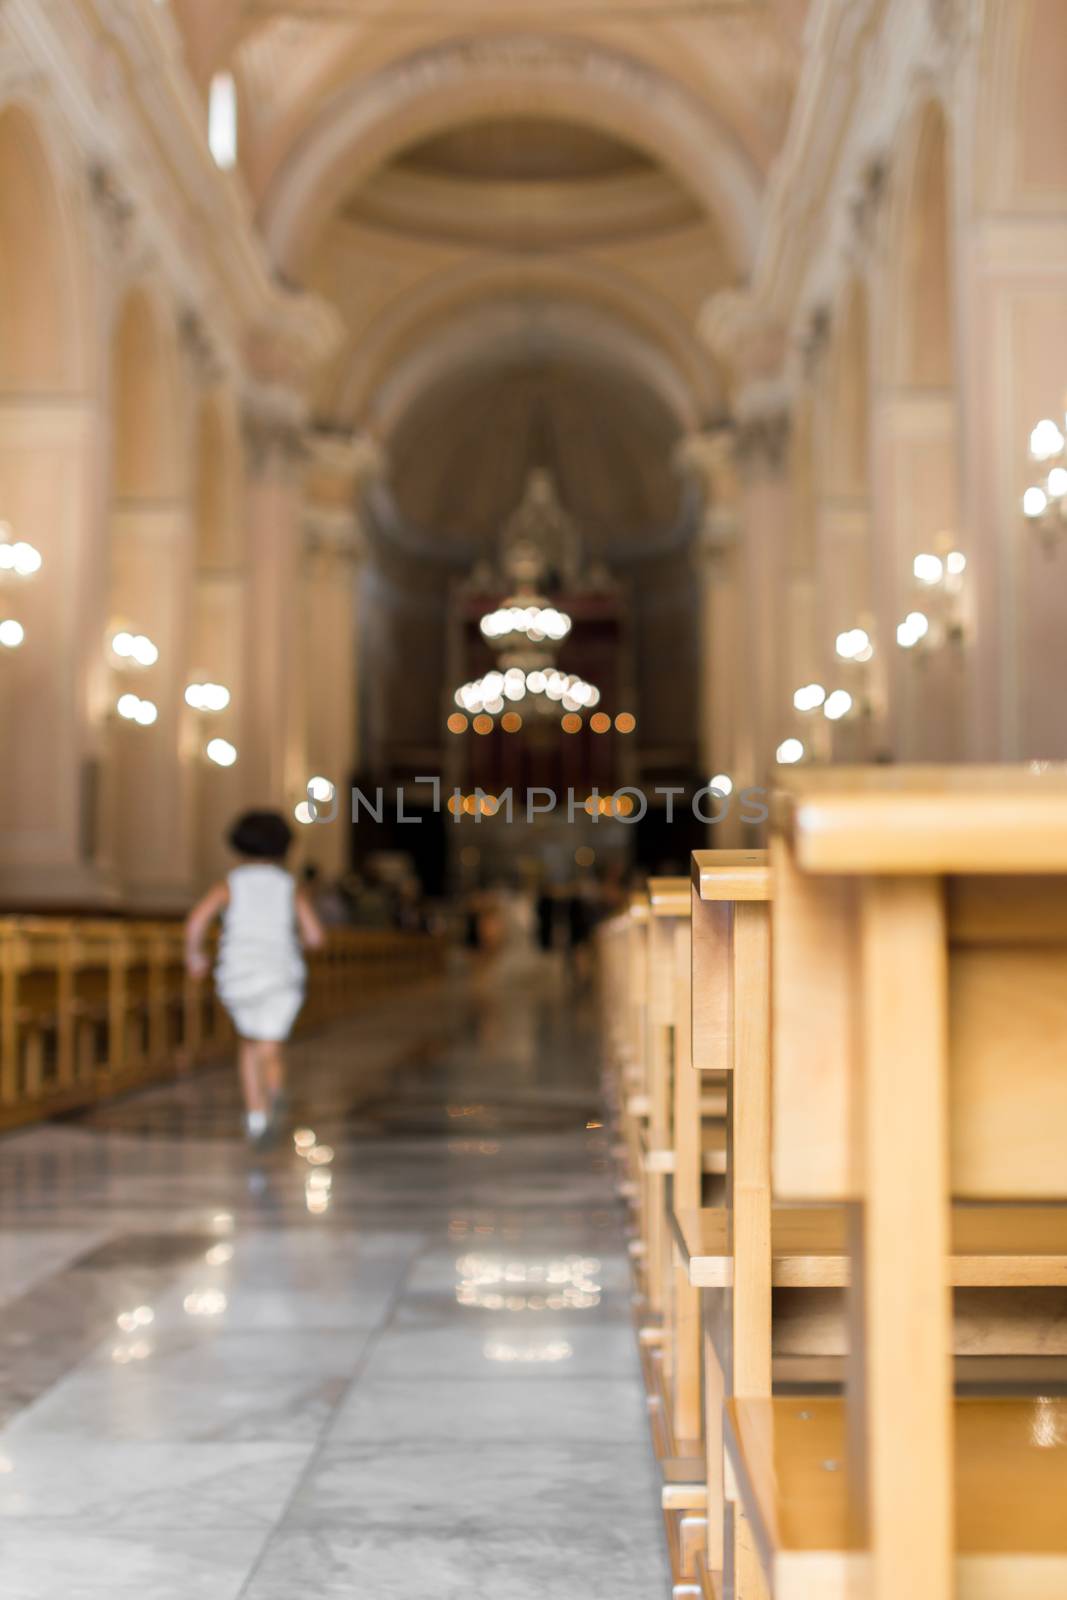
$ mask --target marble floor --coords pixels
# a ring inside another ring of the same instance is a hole
[[[588,1020],[552,970],[532,961],[517,970],[466,975],[395,1001],[293,1048],[291,1135],[266,1154],[244,1148],[233,1073],[223,1068],[0,1141],[0,1592],[5,1600],[412,1600],[660,1600],[670,1588],[631,1317],[626,1256],[598,1103],[596,1063]]]

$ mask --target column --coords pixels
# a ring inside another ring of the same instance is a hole
[[[191,629],[194,568],[189,506],[186,499],[123,499],[112,510],[109,634],[115,628],[146,634],[158,648],[158,662],[144,670],[127,670],[117,661],[112,669],[108,708],[110,760],[106,776],[107,822],[103,837],[115,863],[125,905],[150,911],[186,908],[193,889],[195,767],[183,731]],[[114,706],[126,691],[156,706],[156,719],[149,727],[119,717]]]
[[[301,587],[304,481],[306,464],[304,415],[298,399],[288,391],[257,389],[246,394],[244,415],[248,576],[244,666],[245,699],[241,730],[243,790],[250,804],[281,808],[289,814],[307,786]]]
[[[1067,105],[1061,92],[1067,23],[1063,8],[1034,0],[988,0],[981,12],[981,29],[970,27],[963,7],[958,22],[953,178],[955,288],[960,309],[958,340],[961,419],[961,507],[972,586],[975,627],[969,684],[968,759],[997,761],[1067,756],[1061,687],[1067,674],[1067,633],[1061,625],[1067,600],[1067,540],[1046,551],[1021,514],[1021,495],[1042,473],[1028,459],[1029,432],[1042,417],[1055,418],[1062,431],[1067,400],[1067,171],[1061,158],[1067,126]]]
[[[789,473],[790,411],[788,396],[778,385],[760,386],[740,398],[737,451],[742,485],[741,499],[744,662],[755,783],[766,785],[773,779],[774,757],[783,723],[792,717],[792,685],[788,682],[787,586],[790,534],[793,512],[793,488]]]
[[[347,793],[357,766],[359,742],[358,673],[360,570],[365,547],[356,508],[329,510],[312,505],[305,514],[304,618],[308,777],[321,774],[336,786],[341,797],[336,822],[308,829],[307,854],[327,877],[336,877],[348,867],[349,838]]]
[[[701,775],[705,781],[720,773],[728,775],[738,789],[751,780],[753,767],[742,703],[743,688],[738,660],[740,633],[738,626],[738,549],[740,485],[736,468],[733,429],[725,428],[685,439],[679,455],[680,465],[698,482],[705,506],[693,559],[700,581],[700,677],[698,687],[699,744]]]
[[[92,400],[44,397],[0,402],[0,516],[11,526],[11,539],[25,539],[43,554],[43,568],[31,581],[5,580],[0,587],[0,616],[21,621],[26,637],[18,651],[0,650],[0,719],[6,755],[0,771],[0,895],[7,905],[95,905],[114,897],[115,885],[97,856],[102,726],[108,700],[104,648],[106,565],[99,457],[102,448],[99,415]]]

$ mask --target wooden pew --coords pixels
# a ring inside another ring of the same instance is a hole
[[[779,1600],[900,1600],[1047,1600],[1067,1593],[1067,1402],[1042,1394],[993,1398],[954,1395],[953,1350],[1064,1352],[1067,1253],[1067,780],[1062,773],[965,769],[832,771],[798,776],[783,798],[773,848],[773,1181],[776,1200],[844,1218],[836,1236],[803,1260],[828,1263],[850,1285],[846,1398],[788,1398],[739,1388],[726,1406],[729,1469],[752,1537],[739,1556],[740,1600],[768,1591]],[[786,1259],[776,1211],[758,1253],[766,1282]],[[1011,1390],[1018,1363],[986,1359],[985,1379]],[[977,1284],[979,1314],[953,1320],[952,1286],[961,1305]],[[793,1218],[794,1244],[811,1225],[803,1212]],[[734,1234],[732,1267],[736,1294],[741,1236]]]
[[[180,921],[139,922],[110,918],[20,917],[0,919],[0,1129],[80,1107],[215,1057],[232,1045],[232,1029],[210,983],[193,984],[185,976],[183,931]],[[326,950],[309,954],[308,1001],[300,1026],[306,1027],[351,1010],[397,985],[440,971],[445,956],[442,940],[381,930],[333,929]]]

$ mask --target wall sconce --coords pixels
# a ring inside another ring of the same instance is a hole
[[[1037,532],[1048,555],[1067,527],[1067,441],[1054,419],[1045,418],[1033,429],[1030,438],[1030,460],[1041,467],[1044,481],[1027,488],[1023,498],[1023,512],[1029,523]]]
[[[0,574],[10,573],[17,578],[29,578],[39,572],[43,564],[43,557],[35,547],[25,541],[11,541],[5,536],[11,532],[9,525],[0,523],[0,531],[5,537],[0,542]]]
[[[39,572],[43,564],[41,553],[31,544],[25,541],[10,541],[10,524],[0,522],[0,583],[9,577],[19,580],[30,579]],[[14,618],[10,617],[0,620],[0,647],[6,650],[17,650],[24,643],[25,633],[23,625]]]
[[[158,709],[155,703],[131,693],[125,693],[119,697],[116,706],[117,714],[124,719],[145,727],[150,726],[158,720]]]
[[[869,632],[864,627],[855,627],[838,635],[835,644],[835,652],[840,660],[865,664],[873,658],[874,646]]]
[[[916,555],[912,564],[913,578],[918,589],[924,594],[923,609],[911,610],[897,628],[897,644],[904,649],[937,649],[947,642],[960,644],[966,633],[961,603],[968,558],[959,550],[952,547],[952,535],[944,533],[938,536],[937,549]]]
[[[231,702],[231,692],[223,685],[209,682],[190,683],[186,688],[184,697],[187,705],[197,712],[215,714],[225,710]]]
[[[136,634],[124,629],[116,632],[110,640],[110,647],[113,655],[122,668],[144,669],[155,665],[159,658],[159,650],[152,640],[143,634]]]

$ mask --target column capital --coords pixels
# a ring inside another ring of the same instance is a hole
[[[280,385],[252,384],[246,386],[242,395],[242,428],[249,475],[261,478],[272,471],[294,469],[306,460],[306,406],[302,397],[292,389]]]
[[[358,565],[367,555],[367,542],[357,511],[353,508],[331,507],[312,504],[305,507],[302,521],[305,554],[311,557],[320,557],[327,561],[342,562]]]
[[[703,514],[693,552],[695,561],[712,569],[724,565],[739,536],[739,505],[741,489],[736,450],[736,430],[729,424],[703,433],[689,435],[680,442],[676,457],[678,467],[696,483],[703,498]]]
[[[788,470],[792,424],[792,398],[786,386],[776,383],[752,385],[739,401],[736,450],[741,473],[745,481],[783,477]]]
[[[678,469],[698,483],[707,505],[734,506],[739,498],[740,484],[737,470],[736,428],[728,423],[704,432],[686,435],[679,443],[675,458]]]

